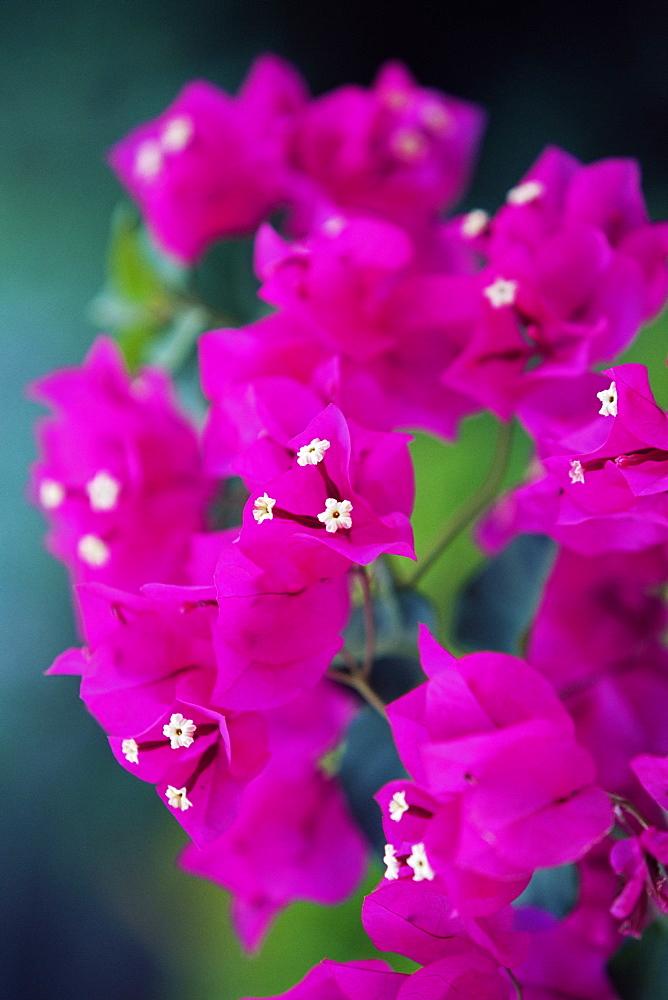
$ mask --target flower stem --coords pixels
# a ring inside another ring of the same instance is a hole
[[[372,689],[364,676],[361,668],[357,667],[354,669],[350,668],[348,673],[341,670],[331,669],[327,672],[327,677],[336,682],[352,688],[361,696],[363,700],[383,717],[387,722],[387,716],[385,705],[377,694]]]
[[[506,968],[505,970],[514,988],[516,994],[517,1000],[523,1000],[523,993],[521,985],[512,971]]]
[[[361,671],[363,677],[367,682],[371,675],[375,653],[376,637],[373,604],[369,574],[364,566],[359,566],[358,574],[362,589],[365,626],[365,656]]]
[[[506,473],[511,452],[513,429],[512,422],[500,424],[492,463],[487,476],[476,495],[462,507],[447,521],[432,547],[407,582],[407,586],[414,588],[451,543],[482,514],[490,502],[497,496]]]

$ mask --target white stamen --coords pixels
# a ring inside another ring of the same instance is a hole
[[[436,101],[428,101],[419,108],[419,116],[423,124],[431,131],[436,134],[442,134],[450,130],[453,124],[453,120],[451,115],[443,105]]]
[[[524,205],[536,200],[541,197],[544,192],[544,186],[541,182],[534,180],[528,180],[515,187],[508,191],[506,198],[507,203],[513,205]]]
[[[179,152],[185,149],[191,140],[194,131],[191,119],[187,116],[179,116],[170,120],[165,127],[162,134],[161,141],[162,149],[168,153],[175,152]]]
[[[333,238],[337,237],[343,231],[346,226],[346,219],[342,216],[331,216],[322,223],[322,232],[326,235]]]
[[[383,860],[386,866],[386,871],[384,877],[389,880],[395,880],[399,878],[400,863],[396,856],[396,852],[393,846],[389,844],[386,844]]]
[[[91,509],[98,511],[105,511],[112,510],[116,505],[119,492],[121,487],[119,482],[105,470],[99,472],[86,484],[85,488],[89,498]]]
[[[429,880],[430,881],[434,879],[435,873],[431,867],[426,856],[424,844],[419,843],[412,846],[412,852],[406,863],[414,870],[413,881]]]
[[[408,107],[411,102],[411,97],[409,93],[405,91],[388,89],[383,92],[382,97],[387,107],[394,111],[399,111]]]
[[[409,807],[406,801],[406,791],[399,791],[394,794],[389,804],[389,814],[391,819],[397,822],[399,822],[403,814],[408,811]]]
[[[493,307],[498,309],[504,307],[509,306],[514,304],[516,297],[518,285],[516,281],[502,278],[498,278],[494,283],[483,289],[483,293]]]
[[[597,393],[597,397],[601,402],[601,407],[599,411],[599,415],[610,416],[608,415],[617,416],[617,396],[616,383],[613,381],[608,389]]]
[[[468,238],[474,238],[483,233],[488,227],[490,220],[488,213],[481,209],[477,209],[470,212],[462,219],[461,226],[461,231],[464,236]]]
[[[297,464],[301,466],[315,465],[322,461],[326,452],[330,447],[330,442],[325,439],[314,438],[309,444],[301,447],[297,454]]]
[[[79,539],[77,546],[77,554],[82,561],[93,567],[98,568],[106,564],[110,557],[110,551],[109,547],[102,539],[95,535],[91,534],[86,534]]]
[[[351,502],[347,500],[339,501],[333,498],[327,498],[325,502],[326,504],[326,509],[317,515],[319,521],[325,524],[326,532],[334,533],[341,528],[350,528],[352,525],[352,519],[350,516],[353,506]]]
[[[65,489],[63,485],[56,480],[48,479],[44,479],[39,486],[39,501],[43,508],[48,509],[54,509],[60,506],[65,497]]]
[[[169,723],[163,726],[163,735],[170,740],[172,749],[177,749],[183,747],[189,747],[194,741],[193,735],[197,728],[192,721],[187,719],[181,713],[176,713],[171,715]]]
[[[572,484],[585,482],[583,464],[578,460],[573,460],[570,465],[569,476]]]
[[[122,752],[129,763],[135,764],[139,764],[138,753],[139,749],[138,745],[134,739],[123,739],[121,748]]]
[[[163,154],[159,143],[155,139],[150,139],[143,142],[139,147],[137,151],[134,166],[135,174],[144,180],[151,180],[155,178],[161,170],[163,162]]]
[[[184,811],[191,807],[193,804],[187,797],[187,789],[184,787],[177,789],[172,785],[168,785],[165,794],[170,807]]]
[[[276,504],[276,500],[269,497],[266,493],[261,497],[256,498],[254,502],[253,516],[259,525],[265,520],[273,520],[273,508]]]
[[[397,158],[401,159],[407,162],[415,162],[421,160],[426,156],[428,148],[427,140],[421,132],[412,128],[400,128],[395,131],[390,138],[390,142],[391,148]]]

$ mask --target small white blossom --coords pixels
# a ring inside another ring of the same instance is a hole
[[[319,521],[325,524],[326,532],[334,533],[341,528],[350,528],[352,525],[352,519],[350,513],[354,507],[350,501],[346,500],[339,501],[333,498],[327,498],[325,502],[326,504],[326,509],[317,515]]]
[[[513,205],[524,205],[536,200],[541,197],[544,192],[544,186],[541,182],[534,180],[529,180],[522,183],[508,191],[506,198],[507,203]]]
[[[95,535],[91,534],[86,534],[80,538],[77,544],[77,554],[82,561],[95,568],[99,568],[105,565],[108,561],[110,557],[110,551],[109,547],[102,539]]]
[[[141,144],[137,151],[134,166],[134,171],[137,176],[144,180],[153,180],[161,170],[163,162],[163,155],[160,144],[155,139],[148,139]]]
[[[266,493],[261,497],[256,498],[253,505],[253,516],[257,522],[259,524],[266,520],[273,520],[273,508],[276,504],[276,500],[269,497]]]
[[[139,749],[138,745],[134,739],[123,739],[121,749],[129,763],[135,764],[139,763],[138,755]]]
[[[483,233],[489,225],[490,219],[488,213],[481,209],[475,209],[463,217],[461,224],[461,231],[464,237],[472,239]]]
[[[516,281],[502,278],[497,278],[492,284],[483,289],[483,293],[490,303],[495,308],[500,308],[514,304],[516,297],[518,285]]]
[[[601,407],[599,411],[599,415],[610,416],[608,415],[617,416],[617,394],[616,383],[613,381],[608,389],[597,393],[597,397],[601,402]]]
[[[193,804],[187,797],[187,789],[184,787],[177,789],[172,785],[168,785],[165,794],[170,807],[184,811],[191,807]]]
[[[430,881],[434,879],[435,873],[431,867],[426,856],[424,844],[419,843],[412,846],[412,853],[407,859],[407,864],[414,870],[413,881],[429,880]]]
[[[382,99],[388,108],[394,111],[398,111],[406,109],[411,103],[411,96],[409,92],[403,90],[387,88],[382,94]]]
[[[98,511],[108,511],[113,509],[116,505],[119,492],[121,487],[119,482],[107,472],[103,470],[98,472],[85,486],[86,492],[89,498],[91,509]]]
[[[322,232],[329,237],[334,238],[338,236],[344,229],[347,223],[344,216],[331,216],[322,223]]]
[[[404,127],[396,130],[390,138],[390,142],[391,148],[396,157],[406,162],[414,162],[422,160],[427,155],[428,144],[426,139],[422,132],[416,129]]]
[[[408,811],[409,807],[406,801],[406,791],[399,791],[394,794],[389,804],[389,814],[391,819],[398,822],[406,811]]]
[[[314,438],[309,444],[301,447],[297,454],[297,464],[301,466],[315,465],[322,461],[326,452],[330,447],[330,442],[325,439]]]
[[[163,726],[163,735],[170,740],[172,749],[176,749],[182,747],[189,747],[194,741],[193,735],[196,730],[196,727],[191,720],[186,719],[181,713],[176,713],[171,715],[169,723]]]
[[[422,123],[431,131],[436,134],[443,134],[449,131],[453,125],[453,118],[444,106],[437,101],[428,101],[419,108],[419,116]]]
[[[60,506],[65,497],[65,489],[63,485],[55,480],[49,479],[45,479],[40,483],[39,490],[39,500],[42,507],[46,509],[54,509]]]
[[[399,878],[400,863],[397,858],[395,850],[393,846],[389,844],[386,844],[383,860],[386,866],[386,871],[384,877],[389,880],[395,880]]]
[[[162,134],[161,141],[162,149],[167,152],[179,152],[185,149],[189,143],[193,135],[193,124],[189,117],[184,115],[175,117],[168,122],[165,127]]]
[[[572,484],[585,482],[583,464],[578,460],[573,460],[570,465],[569,476]]]

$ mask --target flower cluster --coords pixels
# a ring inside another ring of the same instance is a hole
[[[387,63],[369,89],[350,85],[313,100],[294,69],[269,55],[257,61],[236,98],[201,80],[188,85],[166,111],[119,142],[109,156],[159,249],[191,266],[219,239],[255,232],[255,264],[263,306],[247,327],[211,329],[198,342],[202,388],[208,407],[201,430],[181,409],[167,373],[149,365],[130,375],[114,342],[102,336],[81,367],[46,376],[32,391],[55,412],[42,420],[30,493],[50,521],[49,546],[71,572],[82,645],[60,655],[50,672],[80,675],[82,700],[108,735],[112,752],[125,770],[150,783],[189,836],[182,866],[231,890],[235,927],[246,948],[256,948],[279,911],[297,898],[328,904],[343,900],[358,884],[368,854],[343,775],[368,766],[345,742],[361,696],[389,720],[387,738],[406,768],[376,792],[383,818],[385,875],[363,905],[362,922],[378,949],[401,953],[420,965],[412,974],[395,973],[384,962],[323,963],[283,997],[290,1000],[469,999],[615,1000],[606,965],[625,934],[638,936],[657,912],[668,913],[666,808],[668,772],[666,609],[660,593],[668,581],[668,415],[655,403],[643,367],[613,362],[668,295],[668,225],[649,222],[634,162],[613,159],[585,166],[560,149],[546,149],[492,216],[482,210],[446,217],[468,180],[484,121],[479,108],[417,85],[403,66]],[[495,551],[521,531],[549,535],[559,547],[521,657],[483,650],[457,660],[423,626],[418,643],[425,680],[385,706],[377,674],[394,651],[380,592],[389,586],[396,608],[413,595],[402,580],[389,585],[388,556],[415,559],[411,522],[415,488],[409,430],[455,439],[462,417],[482,411],[520,420],[535,443],[531,477],[489,511],[479,531],[484,548]],[[578,895],[564,916],[524,901],[538,870],[578,867]],[[246,497],[236,520],[229,494]]]

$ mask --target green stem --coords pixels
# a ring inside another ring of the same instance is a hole
[[[512,422],[500,423],[493,460],[487,476],[476,495],[447,521],[432,547],[407,582],[407,586],[414,588],[455,538],[475,521],[485,510],[491,501],[497,496],[506,473],[511,452],[513,429]]]
[[[511,970],[506,968],[505,970],[507,974],[510,979],[513,986],[518,1000],[523,1000],[523,993],[522,988],[519,982],[516,977]]]
[[[328,671],[327,677],[336,682],[354,689],[363,699],[370,706],[387,721],[387,716],[385,705],[379,697],[372,689],[363,675],[361,669],[358,669],[349,673],[334,669]]]
[[[364,679],[368,681],[370,677],[374,661],[376,640],[373,604],[369,575],[365,567],[360,565],[358,573],[362,588],[365,625],[365,656],[361,672]]]

